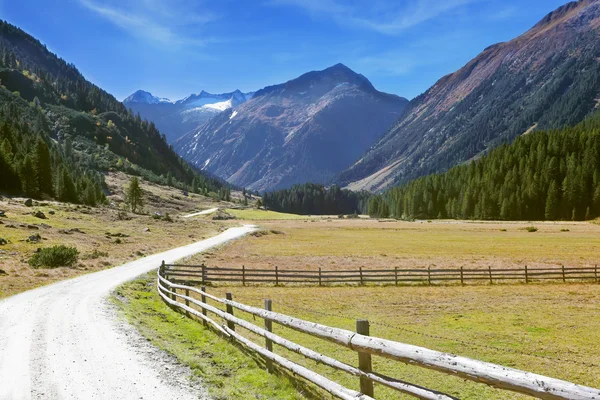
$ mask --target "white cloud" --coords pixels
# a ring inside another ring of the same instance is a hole
[[[191,26],[199,27],[218,18],[213,14],[207,11],[199,12],[194,1],[172,0],[168,5],[158,0],[130,0],[118,1],[78,0],[81,5],[134,36],[159,44],[171,46],[192,45],[201,46],[217,40],[213,38],[198,39],[187,35],[184,28]]]
[[[480,0],[411,0],[403,1],[363,0],[347,1],[342,4],[340,0],[270,0],[265,4],[273,6],[293,6],[301,8],[313,16],[325,16],[330,18],[340,25],[357,27],[389,35],[397,35],[405,30],[448,13],[461,7]]]

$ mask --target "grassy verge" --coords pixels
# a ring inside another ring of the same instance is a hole
[[[204,328],[202,324],[188,318],[166,306],[157,293],[154,286],[154,272],[140,279],[125,284],[117,289],[113,298],[123,316],[145,337],[158,347],[174,355],[182,363],[189,366],[195,375],[205,383],[213,399],[277,399],[288,400],[311,398],[316,398],[308,388],[294,383],[285,375],[278,374],[272,375],[267,373],[262,361],[208,329]]]

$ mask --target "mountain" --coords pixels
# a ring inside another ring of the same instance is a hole
[[[267,87],[256,92],[252,98],[235,109],[229,109],[217,116],[199,130],[188,133],[175,143],[175,149],[188,161],[236,185],[254,190],[267,190],[289,187],[297,183],[314,182],[326,182],[349,165],[376,141],[402,113],[408,101],[403,98],[377,91],[367,78],[354,72],[341,63],[321,71],[313,71],[285,83]]]
[[[172,143],[180,137],[194,129],[198,129],[222,111],[236,107],[252,98],[253,92],[243,93],[238,90],[230,93],[214,94],[203,91],[198,94],[193,94],[183,99],[176,101],[157,97],[146,91],[138,90],[122,102],[136,114],[139,113],[142,117],[154,122],[158,129],[165,134],[167,142]]]
[[[150,93],[142,90],[138,90],[123,101],[124,105],[137,103],[146,104],[156,104],[171,103],[170,99],[164,98],[159,98],[154,96]]]
[[[511,41],[490,46],[461,69],[440,79],[432,88],[410,102],[404,115],[376,144],[353,165],[339,176],[338,182],[352,189],[380,190],[423,175],[443,171],[453,166],[481,156],[494,147],[534,130],[558,128],[567,125],[571,126],[581,121],[598,107],[600,88],[600,41],[598,35],[600,24],[600,2],[596,0],[582,0],[569,3],[549,14],[525,34]]]
[[[23,194],[34,197],[49,197],[67,201],[94,204],[103,198],[104,172],[118,170],[142,176],[157,183],[171,182],[180,187],[194,183],[204,191],[215,191],[222,187],[222,183],[204,173],[199,174],[170,148],[154,125],[130,113],[123,104],[108,93],[86,80],[77,69],[52,53],[39,41],[13,25],[0,20],[0,174],[0,191]]]

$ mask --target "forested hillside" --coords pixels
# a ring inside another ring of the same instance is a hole
[[[310,184],[296,185],[291,188],[272,192],[264,194],[263,199],[264,206],[268,209],[281,212],[308,215],[331,215],[365,213],[371,193],[367,192],[353,192],[348,190],[344,190],[337,186],[326,188],[322,185],[308,183]]]
[[[184,187],[189,185],[206,192],[222,186],[218,180],[198,174],[170,148],[154,125],[134,115],[111,95],[86,80],[75,67],[51,53],[37,40],[13,25],[0,21],[0,169],[3,178],[0,182],[1,192],[20,193],[35,197],[49,197],[69,201],[93,204],[104,199],[102,191],[103,171],[120,170],[147,178],[152,181]]]
[[[479,160],[455,167],[443,174],[430,175],[392,189],[381,195],[372,198],[369,205],[369,214],[379,217],[412,218],[443,218],[525,220],[588,220],[600,216],[600,112],[574,127],[546,132],[535,132],[519,137],[513,144],[501,146]]]

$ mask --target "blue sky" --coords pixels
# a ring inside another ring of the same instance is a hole
[[[0,17],[34,35],[65,60],[74,64],[87,78],[121,99],[138,89],[145,89],[158,96],[176,99],[205,90],[210,92],[249,91],[292,79],[307,71],[321,69],[340,62],[368,77],[378,89],[411,98],[421,93],[443,76],[456,70],[491,44],[508,40],[526,31],[546,14],[563,4],[565,0],[211,0],[0,0]]]

